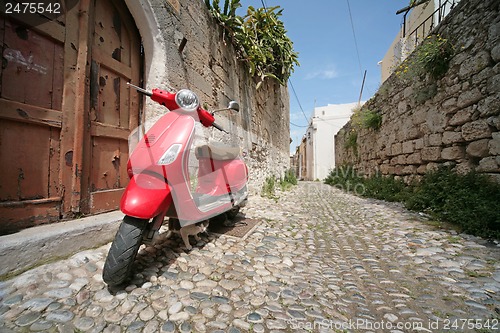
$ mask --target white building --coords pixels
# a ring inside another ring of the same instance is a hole
[[[330,170],[334,168],[335,164],[334,137],[337,133],[349,120],[352,114],[354,108],[358,106],[358,102],[346,104],[331,104],[321,107],[314,108],[313,116],[302,143],[305,147],[301,150],[306,155],[299,159],[299,165],[305,164],[305,168],[301,168],[302,171],[300,177],[306,180],[322,180],[328,176]]]
[[[404,22],[398,34],[389,48],[383,59],[378,63],[381,67],[381,83],[383,83],[401,63],[405,60],[408,55],[412,53],[415,49],[432,31],[457,4],[461,0],[416,0],[414,5],[409,6],[399,11],[403,18]]]

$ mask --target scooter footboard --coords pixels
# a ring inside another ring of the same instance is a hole
[[[137,174],[132,177],[121,199],[120,206],[122,212],[126,215],[142,219],[150,219],[167,210],[172,203],[171,190],[167,183],[157,175],[147,174]]]

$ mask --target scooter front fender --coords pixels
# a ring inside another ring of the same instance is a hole
[[[142,173],[133,176],[130,180],[121,199],[120,206],[122,212],[126,215],[142,219],[150,219],[167,210],[172,203],[172,198],[170,189],[168,185],[161,176],[154,174],[148,174]]]

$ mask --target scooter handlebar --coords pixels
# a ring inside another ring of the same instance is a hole
[[[215,127],[217,129],[226,133],[228,134],[230,133],[225,130],[219,125],[214,122],[213,121],[212,126]]]
[[[139,92],[147,96],[152,96],[153,94],[153,93],[146,90],[130,83],[131,82],[127,82],[127,85],[135,89]]]

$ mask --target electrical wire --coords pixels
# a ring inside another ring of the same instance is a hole
[[[293,85],[291,79],[288,79],[288,81],[289,83],[296,100],[302,113],[303,114],[306,121],[307,122],[309,123],[309,120],[305,113],[299,100]]]
[[[299,100],[295,90],[291,81],[291,79],[288,79],[288,81],[292,89],[293,93],[301,111],[305,118],[306,122],[309,122],[309,120],[305,114],[305,113]],[[309,127],[309,125],[306,126],[302,125],[298,125],[291,122],[290,123],[290,124],[296,127],[305,128]],[[265,2],[265,0],[261,0],[261,2],[263,7],[267,12],[267,6]]]
[[[309,127],[309,125],[298,125],[291,122],[290,123],[290,124],[296,127],[305,128]]]
[[[358,61],[359,68],[360,72],[360,75],[363,76],[362,66],[361,64],[360,55],[358,47],[357,38],[355,32],[353,20],[349,0],[345,0],[347,1],[349,15],[350,17],[350,21],[352,29],[354,40],[356,50]]]

